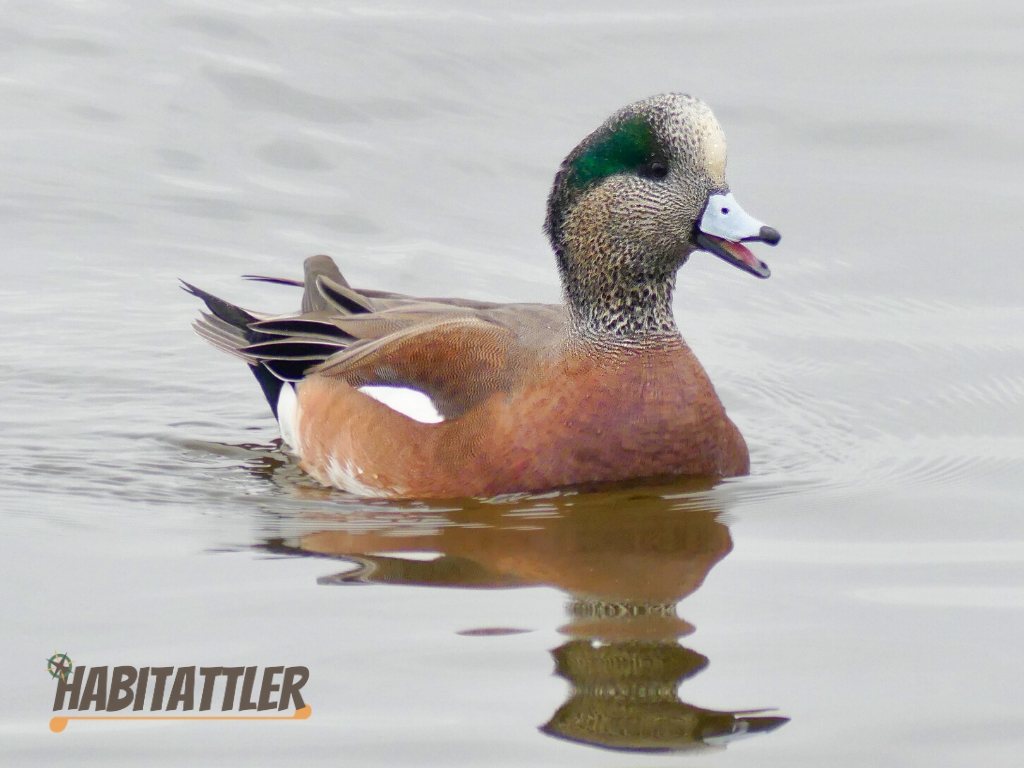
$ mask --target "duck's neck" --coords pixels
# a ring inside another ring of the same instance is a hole
[[[558,261],[570,320],[570,335],[574,341],[606,347],[636,348],[659,347],[681,343],[681,337],[673,316],[672,301],[678,264],[662,269],[635,266],[645,262],[632,254],[617,252],[589,253],[581,258],[579,254],[560,253]]]

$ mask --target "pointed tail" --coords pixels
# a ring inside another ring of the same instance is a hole
[[[276,376],[266,367],[241,351],[249,345],[270,340],[276,337],[252,329],[249,325],[261,319],[243,309],[182,280],[182,289],[203,301],[210,312],[202,312],[200,318],[194,321],[193,327],[197,334],[219,349],[243,360],[253,373],[275,417],[278,418],[278,406],[281,390],[286,382]]]

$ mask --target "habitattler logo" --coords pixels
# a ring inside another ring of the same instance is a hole
[[[47,672],[54,678],[66,679],[73,669],[73,663],[66,653],[61,653],[55,652],[52,656],[47,659]]]
[[[71,720],[169,720],[234,721],[305,720],[311,716],[311,707],[302,699],[301,690],[309,678],[309,669],[303,666],[234,667],[214,666],[153,667],[76,665],[66,673],[63,668],[54,676],[57,680],[53,711],[61,713],[50,719],[50,730],[56,733],[62,732]],[[243,714],[247,712],[283,712],[291,710],[288,714]],[[70,669],[70,661],[65,654],[59,654],[66,662]]]

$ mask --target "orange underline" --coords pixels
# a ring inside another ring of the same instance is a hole
[[[72,715],[52,717],[49,724],[50,730],[56,733],[62,732],[70,720],[94,721],[99,720],[141,721],[165,720],[170,721],[247,721],[290,720],[302,720],[310,718],[311,712],[311,706],[307,705],[288,715]]]

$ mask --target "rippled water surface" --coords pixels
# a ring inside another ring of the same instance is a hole
[[[1024,219],[1024,12],[1013,2],[559,3],[57,2],[10,4],[0,20],[0,226],[3,411],[0,420],[3,685],[0,689],[0,752],[5,764],[280,763],[351,765],[636,765],[703,762],[723,766],[1018,766],[1024,745],[1024,508],[1024,285],[1018,252]],[[692,91],[712,103],[729,137],[731,186],[747,209],[784,233],[766,283],[700,255],[680,272],[676,318],[752,448],[752,476],[708,488],[686,483],[447,504],[367,502],[313,486],[275,446],[276,428],[247,372],[191,335],[196,306],[175,284],[179,276],[263,310],[292,309],[294,291],[237,280],[242,273],[297,275],[305,255],[332,253],[355,285],[494,300],[558,301],[556,270],[540,230],[546,192],[561,156],[617,106],[664,89]],[[43,667],[55,649],[86,665],[308,665],[309,721],[277,723],[72,723],[61,736],[47,730],[54,687]]]

